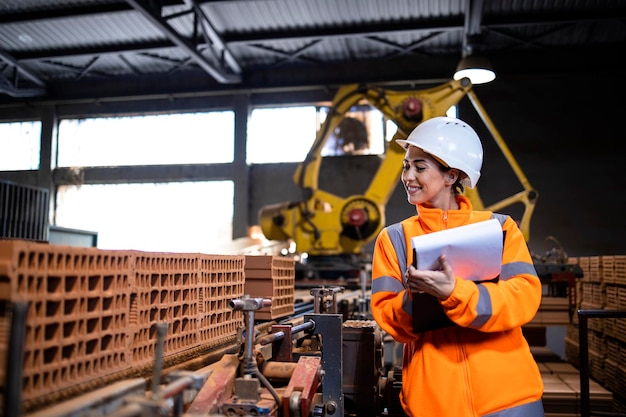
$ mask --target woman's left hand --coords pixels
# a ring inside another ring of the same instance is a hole
[[[442,299],[447,298],[452,292],[456,284],[454,273],[444,254],[439,257],[440,270],[418,270],[411,264],[406,273],[407,284],[411,292],[425,292]]]

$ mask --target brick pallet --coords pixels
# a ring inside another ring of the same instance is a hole
[[[580,416],[580,379],[578,371],[572,364],[561,362],[538,362],[544,386],[544,391],[543,400],[546,417]],[[592,409],[596,411],[608,412],[612,410],[612,403],[613,399],[611,393],[602,387],[598,382],[590,381],[590,398]]]
[[[230,300],[244,296],[244,256],[222,255],[157,253],[73,247],[10,239],[0,240],[0,299],[1,303],[23,302],[28,304],[25,334],[22,396],[24,401],[41,401],[42,397],[99,379],[129,372],[152,364],[155,358],[156,337],[155,324],[166,323],[168,327],[164,345],[164,358],[187,350],[220,344],[235,339],[238,328],[243,325],[243,314],[228,307]],[[1,343],[0,348],[0,380],[7,384],[5,367],[9,343]],[[0,320],[0,340],[9,341],[10,320],[4,315]]]
[[[626,310],[626,255],[603,255],[572,258],[573,262],[577,263],[583,271],[583,278],[576,283],[580,289],[577,293],[576,308],[584,310]],[[599,382],[608,389],[617,397],[626,398],[626,379],[622,370],[626,365],[624,357],[626,350],[626,320],[617,318],[590,318],[588,324],[589,375],[592,379]],[[579,318],[574,314],[572,321],[567,327],[566,348],[566,359],[580,368],[578,348],[579,337],[578,332]]]
[[[278,256],[251,256],[246,256],[245,275],[245,293],[255,298],[257,297],[268,298],[272,300],[272,305],[269,307],[263,307],[255,313],[255,319],[262,320],[273,320],[293,314],[295,310],[294,303],[295,281],[295,261],[293,258]]]

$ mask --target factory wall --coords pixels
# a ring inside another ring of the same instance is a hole
[[[569,256],[617,255],[626,254],[626,239],[621,235],[626,229],[626,217],[622,208],[626,200],[622,190],[626,175],[623,168],[625,151],[626,125],[623,120],[626,87],[615,74],[580,74],[572,73],[513,78],[500,77],[493,83],[473,87],[476,95],[528,181],[539,194],[531,221],[529,245],[532,251],[540,255],[554,248],[556,240]],[[297,163],[254,165],[247,170],[238,169],[246,158],[240,154],[246,138],[239,138],[236,163],[192,171],[192,178],[176,179],[177,167],[165,168],[159,180],[172,176],[172,180],[203,180],[233,178],[237,186],[233,238],[242,237],[250,226],[258,223],[258,212],[263,205],[300,200],[302,196],[292,177]],[[331,98],[331,92],[311,91],[307,93],[279,94],[247,94],[170,102],[120,102],[116,104],[73,106],[69,104],[54,106],[58,118],[81,111],[88,117],[90,110],[109,113],[152,111],[160,104],[162,111],[191,111],[195,109],[232,108],[236,111],[240,135],[245,131],[246,106],[290,104],[296,105]],[[486,207],[524,190],[470,101],[466,97],[460,104],[459,115],[477,129],[485,145],[485,161],[478,191]],[[381,161],[378,156],[339,156],[324,158],[320,172],[319,187],[343,197],[364,192]],[[386,222],[391,223],[413,214],[415,209],[407,203],[403,189],[397,185],[387,205]],[[48,169],[38,172],[0,172],[0,177],[20,183],[40,186],[55,178]],[[18,120],[32,118],[37,106],[22,106],[17,109],[0,109],[0,119]],[[510,207],[512,217],[521,216],[521,205]],[[51,131],[51,117],[43,130]],[[42,113],[53,112],[52,107],[45,106]],[[138,168],[145,176],[145,168]],[[365,249],[371,250],[373,241]]]

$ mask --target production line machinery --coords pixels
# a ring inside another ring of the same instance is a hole
[[[193,370],[193,366],[178,365],[173,370],[165,366],[162,353],[167,324],[159,323],[156,327],[156,356],[151,378],[132,378],[118,382],[65,402],[30,414],[25,417],[73,417],[84,416],[131,417],[266,416],[289,417],[326,416],[333,417],[402,415],[397,398],[399,393],[398,372],[384,370],[383,336],[375,322],[364,317],[361,300],[363,294],[351,293],[338,302],[338,296],[345,293],[343,287],[323,287],[311,289],[311,309],[281,321],[262,322],[255,320],[255,311],[271,305],[271,299],[246,296],[231,300],[230,306],[244,314],[245,327],[238,332],[237,342],[212,353],[211,363]],[[5,406],[5,416],[13,415]]]

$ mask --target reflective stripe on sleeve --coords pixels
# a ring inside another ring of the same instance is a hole
[[[373,295],[378,292],[393,292],[398,293],[406,289],[407,253],[402,223],[396,223],[387,227],[388,236],[396,254],[402,278],[402,282],[388,276],[378,277],[372,281],[372,285],[371,289]],[[408,291],[403,294],[403,309],[411,318],[413,314],[413,309],[412,300]]]
[[[539,400],[534,402],[522,405],[505,410],[482,416],[484,417],[544,417],[544,410],[542,400]]]
[[[402,284],[396,279],[389,276],[381,276],[373,280],[371,286],[371,290],[372,294],[380,292],[391,292],[398,293],[405,289]]]
[[[476,308],[477,316],[472,322],[470,326],[473,327],[478,328],[485,324],[492,316],[492,305],[490,295],[487,289],[484,285],[476,284],[479,291],[479,299]]]
[[[412,300],[409,295],[409,291],[406,291],[404,294],[402,303],[403,309],[409,316],[413,317],[413,307]]]
[[[388,226],[388,235],[391,243],[394,248],[396,255],[398,259],[398,264],[400,268],[403,281],[403,283],[406,279],[405,275],[407,270],[407,254],[406,243],[404,238],[404,234],[403,227],[401,223],[396,223]]]
[[[529,274],[536,277],[538,276],[536,271],[533,265],[526,262],[511,262],[503,265],[501,269],[500,279],[505,280],[509,279],[512,277],[523,274]]]
[[[497,219],[501,225],[502,227],[509,216],[504,214],[498,213],[492,213],[491,218],[493,219]]]

